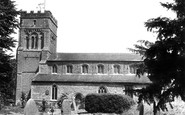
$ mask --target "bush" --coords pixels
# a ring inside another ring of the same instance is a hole
[[[48,102],[44,99],[43,99],[40,105],[40,110],[39,111],[43,112],[47,112],[47,110],[49,107]]]
[[[26,98],[26,93],[22,92],[21,93],[21,108],[24,108],[27,101]]]
[[[59,99],[58,98],[57,104],[59,108],[62,108],[62,104],[64,100],[68,98],[66,94],[62,94]]]
[[[97,112],[104,113],[119,113],[119,114],[124,112],[125,111],[129,110],[131,106],[135,104],[135,103],[131,97],[125,95],[109,94],[90,94],[85,97],[85,110],[90,113],[99,113]]]

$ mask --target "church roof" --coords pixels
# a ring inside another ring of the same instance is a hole
[[[38,74],[33,80],[33,82],[45,82],[54,83],[58,82],[73,83],[123,83],[140,84],[150,84],[151,82],[148,77],[144,75],[144,76],[139,77],[134,74],[117,75],[69,75],[53,74]]]
[[[131,53],[55,53],[57,54],[52,54],[48,59],[48,61],[142,61],[142,57],[139,55]]]

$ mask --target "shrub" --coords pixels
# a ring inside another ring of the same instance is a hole
[[[135,104],[135,103],[131,97],[125,95],[109,94],[90,94],[85,97],[85,110],[90,113],[99,113],[97,112],[104,113],[120,113],[118,114],[122,113],[127,110],[130,109],[131,106]]]
[[[42,112],[46,112],[46,110],[48,107],[49,106],[46,100],[44,99],[43,98],[42,103],[40,106],[40,111]]]
[[[58,98],[57,104],[59,108],[62,108],[62,104],[65,98],[66,100],[68,98],[66,94],[62,94],[59,99]]]
[[[26,93],[22,92],[21,93],[21,108],[24,108],[27,100],[26,99]]]

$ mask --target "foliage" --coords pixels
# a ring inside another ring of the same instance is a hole
[[[40,107],[42,112],[46,112],[46,110],[48,106],[48,104],[46,100],[44,99],[43,98],[42,103]]]
[[[21,93],[21,107],[24,108],[27,101],[26,98],[26,93],[22,92]]]
[[[121,95],[111,94],[90,94],[85,97],[85,110],[90,113],[99,113],[97,112],[106,113],[121,113],[129,109],[130,109],[130,108],[134,103],[133,99],[128,96],[124,95],[125,96]]]
[[[26,100],[29,100],[31,97],[31,90],[30,90],[27,95]]]
[[[75,102],[78,109],[85,109],[85,98],[81,93],[77,93],[75,96]]]
[[[10,35],[15,32],[14,29],[16,29],[18,26],[18,21],[16,18],[19,12],[17,10],[16,12],[15,6],[13,1],[9,0],[0,0],[0,96],[3,98],[0,98],[2,103],[4,103],[8,101],[6,100],[12,98],[11,94],[13,94],[12,91],[12,87],[13,89],[14,85],[13,79],[16,79],[14,78],[12,78],[14,70],[15,65],[12,65],[11,55],[6,54],[6,51],[10,50],[11,51],[14,46],[15,48],[15,41]],[[13,86],[12,85],[13,83]]]
[[[62,108],[62,104],[64,100],[68,98],[66,94],[62,94],[59,99],[58,98],[57,104],[59,108]]]
[[[39,112],[48,112],[51,107],[51,103],[48,103],[48,101],[44,99],[40,102],[37,102],[36,100],[36,104],[38,108]]]
[[[185,1],[183,0],[174,0],[174,3],[161,3],[162,6],[170,10],[171,10],[177,14],[175,19],[171,19],[166,17],[161,17],[149,19],[145,24],[147,28],[147,30],[153,32],[157,33],[157,38],[155,42],[153,43],[149,43],[151,42],[144,41],[142,45],[135,45],[135,49],[130,50],[132,51],[140,54],[144,56],[143,57],[144,62],[143,63],[142,70],[146,71],[148,74],[149,79],[154,83],[148,87],[138,91],[140,96],[140,98],[144,99],[146,102],[150,103],[154,103],[154,113],[155,115],[156,111],[161,109],[163,110],[167,110],[166,105],[166,104],[171,102],[174,101],[174,98],[180,96],[185,102],[185,45]],[[137,73],[140,74],[142,73]]]

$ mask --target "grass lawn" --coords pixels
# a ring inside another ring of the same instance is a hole
[[[23,114],[24,109],[19,106],[7,106],[3,107],[0,111],[0,114],[6,114],[4,115],[8,114],[13,113],[19,114]]]

